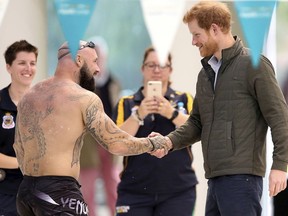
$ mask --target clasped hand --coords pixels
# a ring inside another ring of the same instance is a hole
[[[158,158],[161,158],[168,154],[169,150],[172,148],[172,144],[169,138],[167,137],[165,137],[158,133],[154,132],[153,132],[148,136],[150,140],[153,144],[154,145],[154,149],[152,152],[148,152],[152,155]]]

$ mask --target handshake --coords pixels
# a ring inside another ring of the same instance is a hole
[[[147,139],[149,140],[152,146],[152,150],[147,153],[149,153],[154,156],[160,158],[161,158],[168,154],[169,150],[172,149],[172,145],[173,147],[171,140],[167,137],[165,137],[158,133],[152,132],[148,137]]]

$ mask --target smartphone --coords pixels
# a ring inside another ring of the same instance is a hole
[[[147,86],[147,97],[160,96],[162,96],[162,82],[160,81],[148,81]]]

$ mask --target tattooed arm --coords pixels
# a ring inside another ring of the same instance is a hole
[[[13,145],[13,147],[15,151],[18,163],[22,173],[24,173],[23,166],[24,152],[21,139],[20,136],[18,124],[16,124],[15,142]],[[19,116],[18,114],[17,118],[17,120]],[[17,121],[18,123],[18,120]]]
[[[113,154],[126,156],[127,155],[136,155],[152,151],[163,148],[163,144],[166,146],[166,143],[159,144],[159,143],[152,142],[147,138],[136,138],[132,136],[118,128],[114,122],[105,114],[102,103],[98,96],[95,95],[89,102],[86,108],[84,115],[84,120],[86,127],[87,132],[89,132],[100,145]]]

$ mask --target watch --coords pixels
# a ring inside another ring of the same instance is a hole
[[[144,120],[142,119],[141,118],[138,112],[138,107],[134,107],[131,109],[132,113],[133,114],[131,114],[134,119],[137,120],[139,125],[142,126],[144,125]]]
[[[169,120],[173,121],[179,114],[179,111],[176,109],[174,109],[172,116]]]

